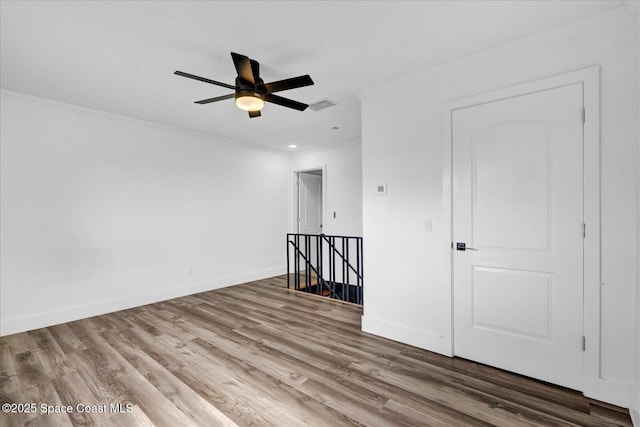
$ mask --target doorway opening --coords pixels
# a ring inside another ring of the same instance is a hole
[[[310,169],[312,170],[297,171],[295,176],[296,180],[295,202],[294,207],[295,231],[300,234],[322,234],[324,221],[323,208],[323,169]]]

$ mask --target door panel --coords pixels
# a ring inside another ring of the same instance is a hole
[[[549,315],[550,297],[552,293],[552,275],[545,273],[482,267],[475,266],[472,275],[473,312],[472,327],[504,333],[549,339],[550,339],[549,328],[550,322]]]
[[[456,355],[575,389],[582,389],[583,284],[582,275],[583,236],[582,177],[582,84],[575,84],[453,111],[453,242],[463,242],[473,250],[453,251],[454,293],[454,351]]]
[[[496,124],[490,128],[472,133],[471,145],[472,153],[473,192],[473,241],[477,246],[509,249],[548,250],[548,185],[549,181],[547,123],[537,120],[522,121],[512,123]]]

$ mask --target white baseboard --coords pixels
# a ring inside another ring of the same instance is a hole
[[[591,382],[590,385],[583,390],[583,394],[587,397],[607,403],[625,408],[633,408],[630,404],[631,389],[632,385],[628,383],[608,378],[600,378],[595,382]]]
[[[630,394],[630,405],[629,403],[630,410],[630,414],[634,427],[640,427],[640,384],[635,384]]]
[[[183,286],[148,293],[133,295],[115,299],[102,301],[89,304],[61,309],[19,318],[5,319],[0,322],[0,336],[8,335],[81,319],[161,301],[225,287],[284,274],[286,274],[286,269],[282,267],[275,267],[269,269],[230,277],[202,282],[193,283]]]
[[[446,343],[441,334],[421,330],[375,318],[369,316],[363,315],[361,324],[362,331],[386,338],[406,344],[434,352],[448,356],[452,356],[450,345]]]

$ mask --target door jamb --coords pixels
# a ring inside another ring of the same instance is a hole
[[[450,322],[445,344],[453,357],[453,332],[454,310],[453,303],[452,216],[453,212],[452,183],[452,115],[455,110],[578,83],[583,84],[583,103],[585,110],[583,141],[583,220],[586,225],[587,231],[584,239],[583,272],[583,331],[587,344],[584,352],[583,393],[587,396],[598,398],[598,395],[615,393],[610,384],[602,379],[600,353],[601,262],[600,251],[600,133],[599,66],[594,66],[589,68],[558,75],[446,102],[443,106],[443,220],[442,246],[447,248],[449,255],[444,257],[443,276],[450,289],[450,299],[449,310]]]

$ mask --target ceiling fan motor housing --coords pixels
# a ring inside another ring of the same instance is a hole
[[[242,79],[236,78],[236,90],[235,94],[236,104],[240,109],[247,111],[260,111],[264,105],[264,93],[250,84],[244,83]]]

